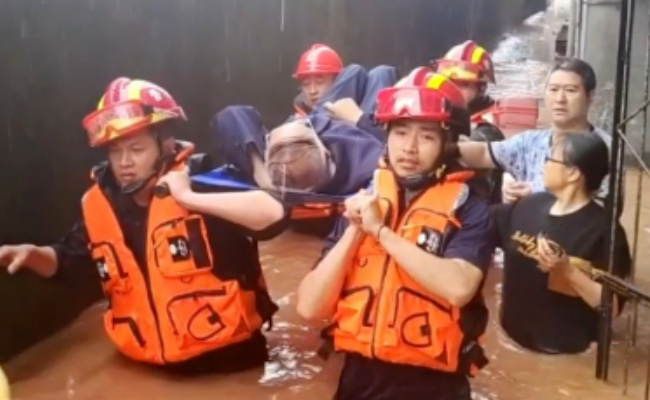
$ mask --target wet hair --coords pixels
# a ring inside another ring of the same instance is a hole
[[[269,149],[267,164],[267,170],[272,182],[275,186],[287,189],[305,190],[316,189],[327,181],[329,176],[327,157],[319,146],[308,141],[291,141],[291,142],[278,144]]]
[[[567,165],[574,166],[580,171],[584,178],[586,190],[591,193],[596,192],[600,188],[603,181],[609,172],[609,150],[603,139],[597,134],[593,132],[567,133],[558,144],[561,148],[564,161]]]
[[[591,95],[597,86],[596,74],[591,65],[582,59],[574,58],[561,58],[554,66],[550,73],[551,74],[557,71],[561,71],[572,72],[580,76],[583,87],[588,95]]]

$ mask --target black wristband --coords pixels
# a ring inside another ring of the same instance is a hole
[[[383,229],[388,227],[386,225],[382,224],[378,229],[376,234],[375,237],[378,242],[380,240],[380,236]]]

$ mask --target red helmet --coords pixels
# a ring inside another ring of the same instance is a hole
[[[462,93],[449,77],[441,74],[433,73],[427,79],[423,86],[429,89],[432,89],[442,94],[447,100],[451,102],[452,106],[459,109],[466,109],[466,103],[465,98]]]
[[[311,75],[324,74],[338,74],[343,68],[343,64],[341,59],[337,52],[328,46],[321,44],[314,44],[306,51],[301,55],[295,72],[292,76],[297,79],[301,79]]]
[[[495,83],[495,74],[491,55],[482,47],[471,41],[467,41],[451,48],[443,58],[433,62],[433,67],[436,72],[446,75],[453,80],[472,82]]]
[[[397,87],[404,87],[423,86],[434,72],[428,67],[421,66],[414,69],[406,76],[399,80],[394,86]]]
[[[429,89],[425,87],[392,87],[380,91],[378,95],[377,106],[375,117],[379,122],[386,123],[401,119],[414,119],[432,121],[447,121],[451,116],[451,103],[445,99],[443,95],[434,90]]]
[[[425,121],[447,122],[464,131],[469,125],[469,115],[466,109],[463,95],[457,87],[445,75],[433,74],[423,86],[395,87],[384,89],[379,92],[375,117],[379,122],[386,123],[402,119],[413,119]]]
[[[188,120],[183,110],[166,90],[159,86],[150,82],[142,80],[132,80],[128,78],[120,77],[111,82],[100,100],[96,110],[84,118],[82,124],[87,133],[90,145],[94,147],[104,145],[116,139],[124,137],[141,129],[167,120],[176,119]]]

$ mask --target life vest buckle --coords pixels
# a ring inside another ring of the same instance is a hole
[[[324,339],[321,345],[317,351],[317,355],[324,360],[327,361],[332,353],[334,352],[334,342],[332,338],[326,338],[328,339]]]
[[[483,368],[489,364],[489,360],[485,354],[484,350],[476,340],[471,340],[461,351],[461,358],[460,356],[462,372],[469,376],[473,376],[472,366],[478,370]]]
[[[332,323],[323,328],[320,333],[320,337],[323,339],[321,345],[317,351],[318,356],[327,361],[332,353],[335,351],[334,343],[334,339],[332,333],[336,326],[336,324]]]

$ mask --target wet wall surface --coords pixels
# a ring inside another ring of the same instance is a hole
[[[290,111],[296,84],[289,78],[300,53],[316,40],[337,47],[345,61],[371,66],[380,63],[398,65],[402,71],[442,55],[449,46],[472,37],[490,48],[497,42],[501,34],[544,6],[546,1],[492,0],[242,0],[2,0],[0,10],[0,243],[31,242],[46,243],[56,239],[79,215],[79,198],[89,183],[88,170],[102,155],[87,148],[80,121],[93,108],[110,80],[120,75],[157,81],[175,95],[190,117],[185,136],[207,150],[207,125],[211,116],[226,105],[248,103],[258,107],[269,125],[278,124]],[[9,279],[0,271],[0,360],[58,327],[98,297],[98,285],[92,276],[81,278],[72,289],[39,280],[27,273],[17,279]],[[28,317],[18,323],[20,314]]]

